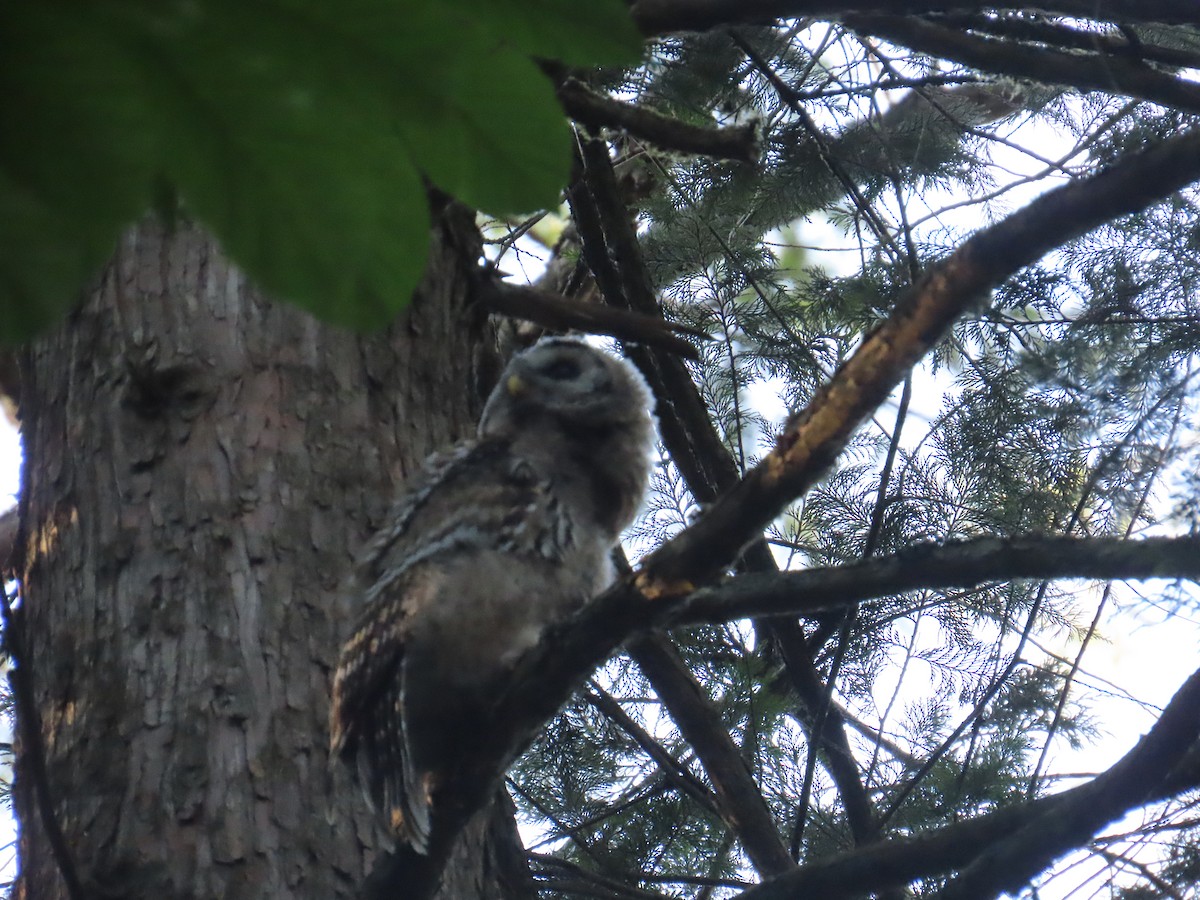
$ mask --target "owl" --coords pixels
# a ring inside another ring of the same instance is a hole
[[[340,656],[331,693],[331,756],[356,764],[362,786],[394,835],[423,854],[428,851],[432,814],[441,780],[457,746],[470,742],[481,713],[517,660],[537,643],[545,628],[570,614],[612,581],[610,553],[640,506],[648,482],[654,433],[648,388],[632,366],[575,339],[547,338],[513,359],[486,403],[475,438],[429,458],[393,507],[383,528],[368,542],[357,564],[355,590],[361,597],[361,614]]]

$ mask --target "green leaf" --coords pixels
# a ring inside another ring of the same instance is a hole
[[[383,76],[385,59],[357,51],[352,41],[320,21],[300,16],[262,17],[256,9],[223,0],[209,3],[204,27],[182,29],[150,67],[158,119],[169,142],[161,161],[189,208],[219,234],[226,249],[271,292],[289,298],[333,323],[372,328],[387,322],[406,305],[423,272],[429,231],[426,191],[392,122],[400,103]]]
[[[499,47],[490,52],[467,54],[438,87],[443,93],[442,113],[435,122],[405,122],[404,134],[417,165],[440,187],[473,206],[493,212],[527,212],[534,209],[556,206],[570,171],[571,132],[558,105],[551,84],[528,58]]]
[[[152,154],[133,95],[142,75],[103,34],[95,34],[82,17],[60,16],[53,6],[20,7],[22,15],[5,21],[6,59],[0,70],[0,276],[0,338],[18,342],[47,325],[78,300],[80,290],[112,250],[121,227],[139,215],[148,205]]]
[[[81,288],[112,252],[119,218],[111,229],[95,224],[89,229],[86,223],[66,218],[43,198],[25,186],[14,182],[6,171],[0,172],[0,340],[7,342],[23,341],[54,322],[79,299]]]
[[[498,36],[505,45],[530,56],[555,60],[571,66],[627,66],[636,64],[641,59],[643,41],[634,24],[625,0],[595,0],[583,3],[572,0],[461,0],[456,5],[459,17],[470,20],[486,33]]]
[[[581,63],[634,59],[638,43],[627,14],[618,0],[579,6],[561,0],[496,4],[349,0],[337,5],[318,0],[191,0],[44,0],[6,4],[0,11],[7,58],[0,72],[0,191],[6,241],[0,252],[4,313],[0,335],[23,337],[68,305],[126,225],[151,208],[162,193],[178,193],[185,211],[214,230],[227,252],[269,292],[292,300],[331,321],[363,328],[387,322],[406,304],[424,269],[429,225],[424,178],[467,202],[498,214],[555,205],[569,172],[570,133],[547,80],[526,53]]]

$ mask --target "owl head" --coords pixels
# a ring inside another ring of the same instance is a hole
[[[649,414],[650,394],[645,382],[632,366],[576,339],[555,337],[544,339],[512,359],[489,398],[479,424],[479,436],[506,433],[538,422],[555,421],[568,429],[586,431],[625,426],[644,430],[648,437],[652,433]]]

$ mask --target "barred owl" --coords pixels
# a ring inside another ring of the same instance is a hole
[[[356,763],[364,790],[393,833],[421,853],[428,852],[432,808],[446,767],[458,744],[470,740],[480,714],[505,671],[536,644],[545,626],[562,619],[612,580],[610,553],[641,503],[648,480],[653,434],[647,387],[631,366],[574,339],[547,338],[512,360],[486,404],[476,437],[428,459],[361,555],[356,576],[364,607],[342,651],[333,684],[331,723],[332,755]]]

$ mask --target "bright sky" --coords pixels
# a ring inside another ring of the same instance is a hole
[[[12,426],[4,419],[0,419],[0,512],[15,504],[19,488],[21,455],[19,434],[16,428]]]
[[[0,417],[0,513],[15,504],[19,488],[21,458],[20,441],[18,430]],[[14,818],[5,811],[0,810],[0,883],[8,882],[15,876],[16,868],[15,844],[16,830]],[[4,720],[0,724],[0,741],[11,743],[12,738],[8,721]],[[0,759],[0,778],[11,780],[11,770]]]

